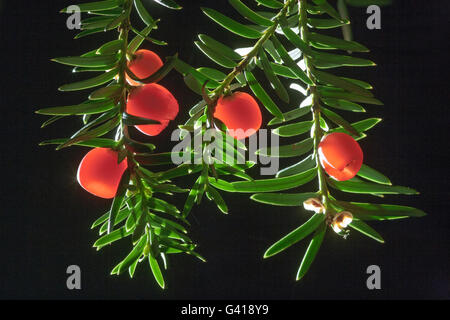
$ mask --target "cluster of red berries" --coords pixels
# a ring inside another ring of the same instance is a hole
[[[160,122],[160,124],[143,125],[137,125],[136,128],[144,134],[151,136],[155,136],[161,133],[178,114],[179,110],[178,102],[168,89],[158,84],[154,83],[142,85],[132,79],[127,74],[127,80],[130,85],[134,86],[129,95],[126,108],[126,112],[131,115],[143,118],[155,120]],[[118,152],[111,149],[105,148],[95,148],[86,155],[81,162],[78,169],[78,182],[85,190],[99,197],[109,199],[115,197],[122,176],[128,165],[126,159],[118,164]],[[150,77],[163,66],[163,62],[157,54],[148,50],[139,50],[134,55],[133,60],[128,63],[128,67],[138,78],[143,79]]]
[[[170,121],[175,119],[179,111],[179,104],[171,92],[161,85],[153,83],[143,85],[127,76],[128,83],[133,86],[128,98],[126,112],[131,115],[148,119],[157,120],[161,124],[141,125],[135,127],[145,135],[155,136],[161,133],[168,125]],[[78,169],[78,182],[87,191],[99,197],[109,199],[115,197],[121,178],[127,167],[127,160],[118,163],[118,152],[107,148],[95,148],[86,155],[81,162]],[[243,92],[236,92],[219,98],[213,116],[225,124],[230,135],[239,140],[247,138],[258,131],[262,124],[262,115],[258,104],[252,96]],[[363,153],[357,142],[349,135],[342,133],[333,133],[325,136],[319,146],[319,153],[321,165],[329,175],[337,180],[347,180],[353,178],[361,168],[363,157]],[[164,65],[158,54],[148,50],[139,50],[134,55],[133,60],[128,63],[128,67],[138,78],[143,79],[150,77]]]
[[[159,121],[161,124],[141,125],[135,127],[144,134],[151,136],[155,136],[161,133],[168,125],[170,121],[175,119],[179,111],[179,104],[169,90],[159,84],[153,83],[142,85],[127,76],[127,80],[131,85],[135,86],[131,91],[128,100],[126,109],[127,113],[131,115],[154,120]],[[163,66],[163,62],[156,53],[148,50],[139,50],[134,55],[134,59],[128,64],[128,68],[140,79],[145,79],[152,75]]]
[[[138,130],[145,134],[152,136],[156,136],[167,127],[169,121],[175,119],[178,113],[179,109],[178,103],[171,93],[163,87],[154,83],[141,86],[135,81],[128,77],[127,80],[132,85],[137,86],[130,94],[127,105],[127,112],[132,115],[159,121],[161,125],[146,125],[136,126]],[[246,138],[258,131],[262,123],[262,115],[258,104],[252,96],[243,92],[235,92],[219,99],[215,108],[214,117],[224,123],[232,136],[239,140]],[[140,50],[135,53],[135,59],[129,63],[128,67],[137,77],[143,79],[148,77],[155,73],[163,64],[158,55],[151,51],[147,50]]]
[[[159,135],[168,125],[170,121],[175,119],[179,111],[179,104],[171,92],[161,85],[154,83],[142,85],[127,75],[127,80],[130,85],[134,86],[128,97],[126,112],[131,115],[143,118],[159,121],[161,124],[137,125],[136,128],[145,135],[154,136]],[[118,162],[118,152],[107,148],[95,148],[86,155],[81,162],[78,169],[78,182],[85,190],[99,197],[109,199],[115,197],[121,178],[127,167],[127,161]],[[227,127],[231,135],[238,139],[243,139],[258,131],[262,123],[262,116],[258,105],[254,98],[247,93],[237,92],[219,99],[213,116],[223,122]],[[128,67],[134,75],[141,79],[149,78],[164,65],[158,54],[148,50],[139,50],[134,55],[133,60],[128,63]]]

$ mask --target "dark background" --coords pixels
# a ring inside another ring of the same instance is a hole
[[[64,94],[57,91],[58,86],[78,79],[68,68],[49,62],[52,57],[81,54],[99,46],[101,42],[113,36],[94,36],[75,41],[73,32],[64,27],[67,16],[57,12],[73,1],[0,1],[1,84],[0,105],[2,111],[0,251],[0,298],[35,298],[91,299],[95,298],[164,299],[449,299],[449,209],[448,172],[449,168],[448,141],[449,113],[448,100],[448,1],[396,1],[394,6],[382,8],[382,30],[369,31],[365,26],[366,14],[364,8],[351,9],[355,38],[373,50],[368,57],[379,63],[377,68],[338,70],[343,74],[360,78],[374,84],[376,96],[385,103],[385,107],[367,106],[368,116],[384,117],[384,121],[362,142],[366,163],[389,176],[395,184],[410,186],[421,191],[421,196],[387,196],[382,202],[409,205],[426,210],[428,217],[372,224],[387,240],[383,246],[354,231],[346,241],[329,232],[314,264],[304,280],[296,284],[294,278],[308,241],[303,242],[264,262],[261,256],[267,247],[307,219],[301,209],[264,206],[250,201],[247,195],[225,195],[231,209],[230,216],[221,215],[215,207],[206,201],[193,211],[191,237],[200,244],[199,251],[209,259],[206,265],[189,256],[174,256],[167,274],[168,290],[159,290],[146,264],[140,265],[135,278],[109,276],[109,272],[128,251],[128,241],[106,248],[98,253],[92,248],[97,232],[89,230],[91,223],[109,208],[109,202],[94,198],[80,188],[76,181],[77,165],[87,150],[76,147],[57,152],[50,147],[37,147],[43,139],[68,136],[80,126],[79,120],[67,119],[41,131],[40,124],[46,119],[33,113],[37,108],[80,103],[87,93]],[[147,47],[164,56],[179,52],[181,58],[196,66],[213,65],[192,45],[197,33],[206,33],[234,46],[250,46],[251,42],[239,39],[217,26],[201,13],[199,6],[208,6],[235,16],[227,1],[179,1],[185,8],[180,12],[171,11],[152,4],[148,6],[154,17],[161,17],[160,29],[153,36],[169,41],[168,47]],[[189,107],[199,99],[185,87],[178,74],[173,73],[162,82],[177,96],[182,106],[178,121],[185,121]],[[82,291],[66,290],[66,267],[74,263],[82,268]],[[380,265],[382,272],[382,290],[369,291],[366,287],[366,267],[372,264]],[[153,141],[168,149],[169,129]],[[341,199],[366,199],[339,195]],[[181,206],[185,195],[176,200]],[[310,184],[300,190],[313,190]],[[271,119],[266,112],[265,121]]]

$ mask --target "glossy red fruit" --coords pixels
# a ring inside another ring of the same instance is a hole
[[[324,136],[319,145],[319,157],[322,166],[329,175],[336,180],[341,181],[349,180],[355,176],[361,168],[363,161],[363,151],[357,142],[348,134],[335,132]]]
[[[174,120],[179,112],[179,106],[177,101],[171,93],[167,89],[160,85],[152,83],[133,89],[129,96],[126,110],[129,114],[140,117],[159,121],[162,124],[144,125],[139,125],[135,127],[143,133],[150,136],[156,136],[168,126],[170,120]]]
[[[86,154],[79,166],[77,176],[79,184],[87,191],[96,196],[107,199],[110,199],[115,197],[121,179],[124,172],[127,168],[127,161],[125,160],[118,164],[118,153],[112,149],[106,148],[95,148]]]
[[[157,54],[149,50],[143,49],[136,51],[134,55],[134,59],[128,63],[128,67],[139,79],[144,79],[152,75],[159,69],[163,66],[163,62]],[[140,86],[141,84],[137,82],[132,79],[127,75],[127,80],[130,85],[136,86]]]
[[[227,126],[230,135],[239,140],[247,138],[258,131],[262,124],[262,116],[260,108],[255,99],[249,94],[242,92],[234,92],[233,94],[221,97],[218,101],[215,110],[214,117],[220,120]]]

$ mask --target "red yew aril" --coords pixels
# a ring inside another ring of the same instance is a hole
[[[149,50],[142,49],[135,52],[133,60],[128,63],[128,67],[138,78],[143,79],[147,78],[155,73],[159,69],[163,66],[163,62],[157,54]],[[127,75],[127,80],[130,85],[136,86],[140,86],[141,84],[137,82],[132,79]]]
[[[96,196],[107,199],[110,199],[115,197],[121,179],[124,172],[128,167],[126,159],[119,164],[118,161],[118,153],[112,149],[106,148],[95,148],[86,154],[79,166],[77,176],[79,184],[87,191]]]
[[[245,139],[258,131],[262,124],[262,116],[260,108],[255,99],[249,94],[242,92],[235,92],[230,95],[224,96],[218,100],[214,114],[214,117],[223,122],[227,127],[229,131],[229,134],[238,140]]]
[[[341,181],[349,180],[355,176],[361,168],[363,161],[363,151],[357,142],[350,135],[343,133],[336,132],[324,136],[319,145],[319,158],[322,166],[329,175],[336,180]]]
[[[179,106],[177,101],[171,93],[167,89],[160,85],[153,83],[135,88],[131,91],[129,96],[126,110],[128,114],[135,116],[159,121],[162,124],[141,125],[137,125],[136,128],[143,133],[150,136],[156,136],[168,126],[170,120],[174,120],[178,114],[179,110]]]

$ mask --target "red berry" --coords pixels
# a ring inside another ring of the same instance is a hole
[[[163,62],[157,54],[153,52],[148,50],[143,49],[137,51],[134,55],[134,59],[128,63],[128,67],[139,79],[144,79],[152,75],[159,69],[163,66]],[[137,82],[132,79],[127,75],[127,80],[130,85],[136,86],[140,86],[141,84]]]
[[[331,177],[339,181],[343,181],[351,179],[357,174],[361,167],[363,162],[363,153],[361,148],[357,142],[348,134],[336,132],[324,136],[319,145],[319,157],[322,166]]]
[[[139,125],[135,127],[143,133],[150,136],[156,136],[168,126],[170,120],[174,120],[179,111],[179,106],[177,101],[171,93],[167,89],[160,85],[152,83],[133,89],[129,96],[127,106],[127,113],[140,117],[159,121],[162,124],[144,125]]]
[[[230,135],[239,140],[247,138],[258,131],[262,124],[262,115],[258,104],[252,96],[243,92],[234,92],[233,94],[222,97],[218,100],[214,115],[214,117],[220,120],[227,126]]]
[[[124,172],[128,167],[126,159],[119,164],[118,161],[118,153],[112,149],[106,148],[95,148],[86,154],[79,166],[77,176],[79,184],[87,191],[96,196],[107,199],[110,199],[115,197],[121,179]]]

